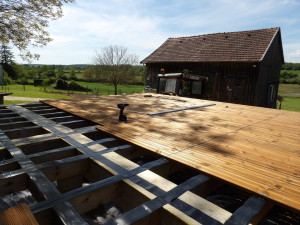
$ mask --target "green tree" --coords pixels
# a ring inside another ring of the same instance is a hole
[[[100,79],[105,81],[114,85],[115,89],[115,95],[117,95],[117,84],[125,84],[129,82],[134,79],[134,70],[133,65],[136,65],[138,62],[138,58],[135,54],[131,54],[127,52],[127,48],[121,46],[113,45],[115,46],[110,45],[101,49],[101,51],[97,51],[94,57],[94,61],[95,65],[99,65],[101,69],[101,73],[96,74]]]
[[[49,1],[41,0],[0,0],[0,42],[7,43],[5,44],[11,43],[19,49],[21,57],[28,60],[32,58],[39,58],[39,54],[32,54],[28,49],[29,45],[37,46],[41,47],[46,45],[51,39],[49,33],[45,30],[48,26],[49,20],[55,20],[62,17],[62,9],[63,3],[75,2],[75,0],[53,0]]]
[[[87,67],[83,72],[83,77],[88,81],[95,81],[96,77],[95,79],[95,67],[91,66]]]
[[[7,65],[13,62],[13,54],[10,47],[6,44],[2,42],[0,48],[0,63],[3,65]]]
[[[75,69],[73,67],[70,72],[70,79],[73,80],[77,80],[76,73]]]

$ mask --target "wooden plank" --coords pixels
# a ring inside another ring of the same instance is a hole
[[[153,111],[163,111],[178,108],[192,107],[201,104],[211,104],[217,102],[158,95],[153,94],[153,97],[145,99],[142,95],[120,96],[111,96],[91,99],[71,100],[47,101],[47,104],[55,106],[74,114],[101,124],[99,129],[150,150],[197,168],[225,180],[291,207],[300,210],[300,206],[294,199],[300,199],[300,157],[299,153],[300,145],[300,117],[300,113],[225,103],[219,103],[215,106],[205,109],[199,109],[191,111],[183,111],[171,115],[160,115],[150,118],[147,113]],[[115,105],[120,102],[127,102],[131,105],[125,110],[129,121],[123,124],[118,121],[118,109]],[[263,187],[269,187],[265,191]]]
[[[38,223],[33,215],[30,210],[26,203],[23,203],[15,207],[10,208],[4,211],[0,212],[0,224],[11,225],[38,225]]]

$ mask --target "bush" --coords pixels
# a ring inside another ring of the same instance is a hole
[[[56,81],[56,79],[54,78],[49,78],[42,81],[42,86],[50,86],[50,85],[55,83]]]
[[[284,71],[281,71],[280,76],[280,83],[287,84],[298,84],[300,83],[300,79],[298,79],[298,75],[296,73]]]
[[[92,90],[79,84],[74,81],[71,81],[69,84],[69,89],[73,91],[90,91]]]
[[[18,84],[24,85],[28,85],[29,83],[28,79],[25,77],[21,77],[23,78],[19,78],[17,81]]]
[[[4,78],[3,76],[4,81],[4,85],[10,85],[14,84],[14,81],[9,77],[5,71],[4,72]]]
[[[56,83],[56,87],[54,88],[63,90],[80,91],[90,91],[92,90],[79,84],[74,81],[71,81],[69,84],[67,81],[60,79],[58,79]]]
[[[55,86],[56,89],[67,90],[69,89],[68,82],[66,82],[66,81],[62,79],[58,79],[56,83],[56,88]]]

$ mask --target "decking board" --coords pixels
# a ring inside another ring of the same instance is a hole
[[[146,98],[141,94],[123,96],[112,96],[84,99],[45,101],[49,105],[60,108],[71,113],[93,121],[100,125],[98,129],[104,131],[145,148],[163,155],[252,191],[295,209],[300,210],[300,113],[226,103],[159,95],[154,94]],[[201,105],[215,103],[216,106],[170,113],[161,115],[149,116],[147,113]],[[116,105],[123,102],[129,103],[124,112],[128,118],[128,122],[118,122],[119,110]]]

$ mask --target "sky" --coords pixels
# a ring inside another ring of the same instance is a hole
[[[110,45],[119,45],[127,48],[129,53],[135,53],[141,61],[159,47],[168,37],[178,37],[225,32],[229,32],[260,29],[274,27],[281,27],[281,32],[285,62],[295,62],[300,63],[300,0],[100,0],[76,0],[75,4],[66,4],[63,8],[64,16],[54,21],[50,21],[48,30],[53,41],[43,48],[29,48],[32,52],[40,54],[40,59],[31,61],[36,64],[91,64],[96,51]],[[17,56],[19,51],[15,50],[15,60],[19,63],[28,63]]]

